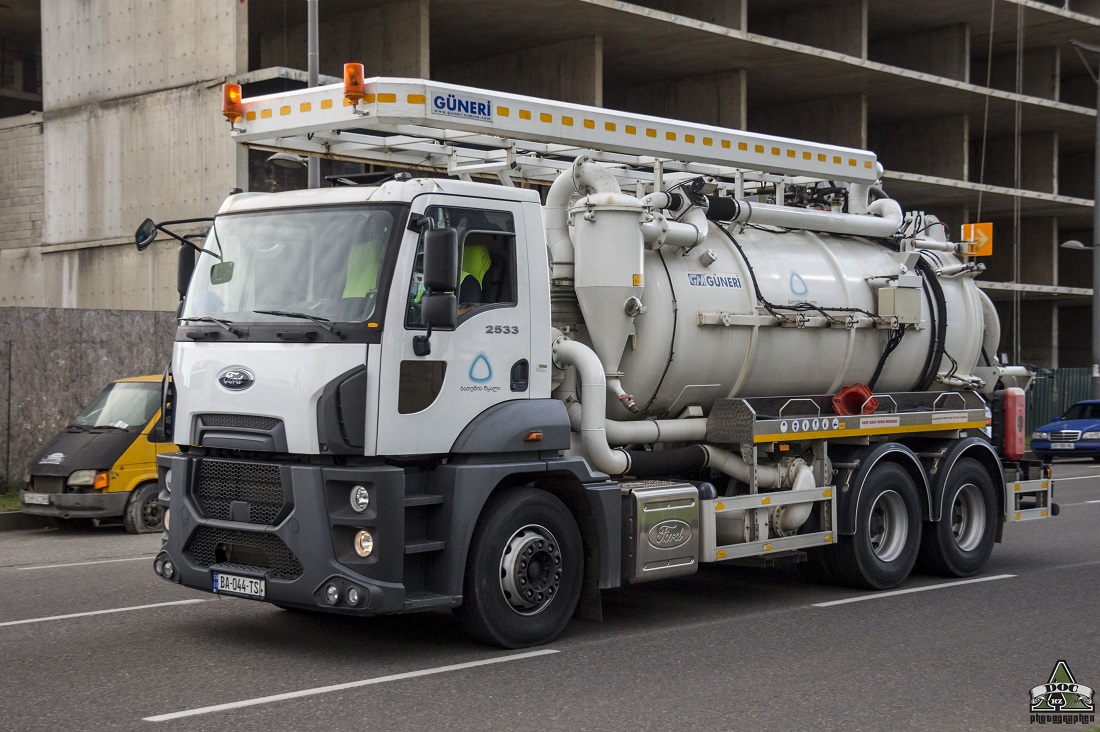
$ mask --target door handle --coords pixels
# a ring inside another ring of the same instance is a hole
[[[512,392],[524,392],[528,390],[529,386],[529,365],[527,359],[522,359],[513,364],[510,373],[510,388]]]

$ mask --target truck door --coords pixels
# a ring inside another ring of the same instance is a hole
[[[520,204],[464,198],[449,200],[435,198],[421,213],[431,219],[433,228],[453,227],[457,230],[461,265],[457,326],[449,331],[434,329],[430,336],[430,354],[417,356],[413,347],[414,337],[426,332],[421,318],[423,241],[412,231],[397,262],[387,313],[379,378],[377,455],[447,453],[465,425],[496,403],[530,397],[531,347],[529,293],[525,275],[528,265],[526,250],[517,239],[517,223],[522,221]]]

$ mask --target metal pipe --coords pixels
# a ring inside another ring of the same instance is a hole
[[[319,83],[319,23],[318,0],[307,0],[308,22],[307,60],[308,66],[308,87],[316,87]],[[316,156],[310,156],[307,160],[307,179],[309,189],[320,188],[320,158]]]

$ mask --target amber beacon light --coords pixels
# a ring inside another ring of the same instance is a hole
[[[243,119],[243,109],[241,84],[227,83],[223,87],[222,113],[231,124],[239,121]]]
[[[364,68],[362,63],[346,63],[344,66],[344,96],[347,101],[353,105],[357,105],[366,94],[364,78]]]

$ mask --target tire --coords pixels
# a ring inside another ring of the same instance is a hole
[[[510,649],[547,643],[558,637],[574,613],[582,587],[584,561],[582,540],[576,522],[564,504],[551,494],[530,487],[506,491],[491,498],[475,529],[467,561],[462,604],[454,611],[464,631],[476,640]]]
[[[125,528],[128,533],[151,533],[163,531],[164,526],[164,510],[159,504],[159,492],[158,483],[143,483],[133,490],[123,515],[123,520]]]
[[[834,551],[825,556],[838,581],[849,586],[881,590],[896,587],[908,577],[916,561],[920,545],[921,515],[916,485],[907,471],[896,463],[884,462],[873,467],[858,497],[854,535],[841,537]]]
[[[924,522],[919,560],[921,568],[944,576],[967,577],[976,574],[984,567],[992,551],[995,541],[998,515],[995,488],[989,474],[978,461],[968,458],[957,461],[947,479],[942,500],[941,520],[937,522]]]

